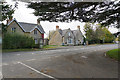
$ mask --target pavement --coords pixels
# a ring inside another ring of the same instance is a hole
[[[84,46],[68,46],[65,48],[53,50],[39,51],[18,52],[3,53],[2,56],[2,65],[1,64],[2,68],[2,74],[4,78],[48,78],[56,80],[60,78],[118,78],[118,62],[114,60],[109,58],[110,57],[105,56],[106,51],[118,48],[118,45],[116,44],[108,44],[104,45],[100,45]]]

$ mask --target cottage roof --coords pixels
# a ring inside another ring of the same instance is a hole
[[[62,35],[62,30],[60,29],[58,30],[61,35]]]
[[[62,36],[64,36],[68,30],[69,29],[64,29],[66,30],[62,30]]]
[[[45,33],[45,32],[42,27],[41,25],[29,23],[21,22],[17,22],[17,21],[18,20],[14,19],[7,25],[9,25],[14,21],[16,21],[16,23],[22,28],[24,32],[32,32],[36,27],[41,33]]]
[[[69,29],[66,29],[62,30],[60,29],[58,30],[61,35],[64,36],[66,34]],[[71,31],[75,37],[76,37],[78,30],[71,30]],[[83,35],[81,31],[80,30],[81,34],[82,35]]]
[[[72,31],[75,36],[77,34],[77,30],[74,30]]]
[[[19,22],[19,24],[23,27],[26,32],[30,32],[34,30],[36,27],[41,33],[45,33],[41,25],[34,24],[30,23]]]

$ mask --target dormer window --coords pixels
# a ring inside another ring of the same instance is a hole
[[[11,28],[12,33],[15,33],[16,32],[16,28]]]
[[[37,30],[34,30],[34,34],[37,34]]]

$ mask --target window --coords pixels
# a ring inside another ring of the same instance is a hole
[[[11,28],[12,33],[16,32],[16,28]]]
[[[34,30],[34,34],[37,34],[37,30]]]
[[[36,39],[34,39],[36,45],[37,43],[38,45],[38,40]]]
[[[70,37],[70,32],[68,34]]]
[[[72,44],[73,43],[73,39],[72,38],[68,38],[67,41],[68,44]]]

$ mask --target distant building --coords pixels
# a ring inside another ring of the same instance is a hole
[[[23,22],[19,22],[14,18],[15,19],[8,20],[7,23],[8,27],[7,28],[7,32],[11,34],[15,34],[16,33],[24,35],[31,37],[35,40],[35,44],[41,43],[40,42],[40,40],[44,40],[44,35],[45,31],[44,30],[40,24],[40,22],[41,21],[37,20],[37,24],[27,23]]]
[[[83,44],[84,40],[84,37],[80,29],[80,26],[76,27],[79,29],[75,30],[71,30],[70,28],[68,29],[63,30],[59,29],[59,26],[56,26],[56,31],[54,32],[50,38],[49,43],[49,45],[78,45]]]

